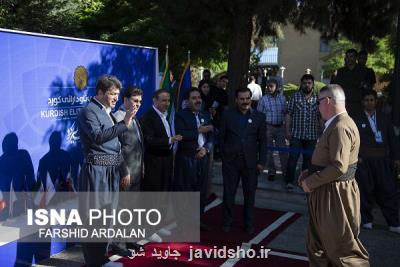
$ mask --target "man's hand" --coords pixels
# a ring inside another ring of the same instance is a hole
[[[129,109],[128,109],[125,114],[124,121],[125,125],[128,127],[132,124],[132,120],[136,114],[137,110],[136,110],[133,108]]]
[[[301,184],[300,184],[304,192],[309,193],[311,193],[312,189],[311,191],[310,189],[307,185],[305,181],[307,180],[303,179],[301,182]]]
[[[199,148],[197,148],[195,157],[196,159],[200,159],[204,157],[207,153],[207,150],[203,147]]]
[[[209,111],[212,117],[214,117],[216,114],[216,109],[211,107],[210,109],[209,107]]]
[[[299,176],[298,179],[298,184],[300,187],[302,182],[308,175],[308,169],[304,170],[303,170]]]
[[[125,188],[129,187],[131,182],[130,179],[131,181],[130,175],[125,175],[127,176],[122,177],[121,181],[121,185],[124,189]]]
[[[201,126],[198,128],[198,132],[201,133],[207,133],[211,131],[213,131],[213,127],[212,125],[209,125],[205,126]]]
[[[182,138],[182,135],[174,135],[176,136],[172,136],[170,139],[170,143],[173,144],[178,142],[182,140],[183,136]]]

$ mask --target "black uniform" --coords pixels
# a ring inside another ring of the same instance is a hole
[[[359,160],[356,178],[359,185],[361,196],[361,208],[362,224],[371,223],[373,219],[372,211],[374,198],[382,210],[384,216],[389,226],[399,226],[398,209],[398,205],[396,199],[396,185],[392,166],[393,160],[400,160],[400,148],[395,136],[393,126],[388,118],[382,113],[376,112],[374,116],[371,116],[372,126],[365,112],[355,120],[360,133],[361,144],[360,145]],[[373,132],[376,127],[376,134]]]

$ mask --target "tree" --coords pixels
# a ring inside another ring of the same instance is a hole
[[[277,24],[286,24],[289,20],[300,30],[310,27],[321,31],[326,38],[337,38],[340,34],[353,42],[358,43],[369,52],[376,50],[376,39],[385,36],[395,25],[394,20],[399,2],[394,0],[251,0],[200,0],[196,1],[178,0],[172,1],[150,0],[89,0],[85,1],[75,0],[37,1],[16,0],[2,2],[0,13],[6,17],[0,19],[1,25],[11,28],[103,40],[152,46],[160,48],[160,55],[164,54],[165,45],[169,44],[171,63],[175,63],[174,69],[178,69],[186,59],[186,51],[191,50],[192,62],[206,66],[223,61],[228,60],[229,90],[230,100],[233,104],[233,90],[245,85],[249,64],[251,43],[264,36],[276,34]]]
[[[99,14],[85,22],[86,32],[92,37],[106,40],[141,44],[159,47],[162,54],[164,46],[169,43],[170,58],[179,62],[177,68],[186,59],[186,50],[191,50],[192,62],[208,66],[213,62],[219,62],[228,59],[229,95],[233,104],[233,89],[246,85],[249,65],[251,41],[253,36],[261,36],[267,34],[274,34],[276,22],[286,23],[288,17],[287,15],[296,5],[296,0],[272,0],[268,1],[258,0],[247,1],[241,0],[210,0],[188,1],[184,0],[168,1],[108,1],[103,1],[104,7]],[[112,15],[108,10],[113,10]]]
[[[0,0],[0,27],[42,33],[82,37],[82,33],[80,31],[80,25],[78,17],[78,12],[81,8],[80,1],[76,0],[69,1],[65,0],[48,0],[36,1],[20,0],[10,1]]]
[[[392,35],[388,35],[382,38],[373,38],[376,44],[376,48],[374,52],[370,53],[368,57],[368,61],[367,65],[372,68],[373,68],[377,76],[378,80],[384,81],[387,75],[393,73],[394,69],[394,52],[391,46]],[[337,41],[333,42],[331,46],[331,50],[328,55],[325,56],[321,59],[326,63],[324,67],[324,74],[326,74],[326,77],[330,77],[333,72],[344,65],[344,55],[346,50],[353,48],[359,50],[361,49],[361,45],[352,42],[345,38],[341,38]]]

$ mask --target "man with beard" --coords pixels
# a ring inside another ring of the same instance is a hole
[[[360,217],[360,195],[357,183],[354,178],[357,166],[360,138],[358,128],[346,112],[344,92],[339,85],[331,84],[321,89],[318,101],[320,114],[326,120],[324,131],[319,140],[312,157],[312,163],[307,171],[303,171],[299,178],[299,183],[308,195],[309,222],[307,240],[307,249],[310,267],[330,266],[363,267],[369,267],[368,253],[359,239]]]
[[[345,66],[338,69],[335,73],[331,80],[331,84],[339,84],[343,89],[345,93],[346,97],[346,107],[349,115],[353,118],[361,114],[363,110],[361,102],[362,98],[362,92],[366,85],[368,87],[371,85],[372,81],[368,81],[368,77],[367,68],[357,64],[357,58],[358,54],[356,49],[350,49],[346,51],[344,60],[345,62]]]
[[[277,88],[279,83],[275,80],[268,80],[266,87],[266,94],[261,99],[258,104],[257,110],[265,114],[266,118],[267,138],[268,147],[286,147],[285,134],[285,126],[284,126],[286,110],[286,99],[284,95],[279,93]],[[276,170],[273,157],[273,153],[274,151],[270,148],[267,155],[268,180],[273,181],[276,174]],[[279,151],[280,160],[282,173],[283,177],[286,169],[287,156],[287,152],[283,151]]]
[[[201,111],[202,100],[198,88],[192,88],[185,93],[185,98],[188,102],[188,108],[180,111],[175,116],[175,132],[183,137],[179,144],[175,159],[175,172],[174,189],[177,191],[196,191],[200,192],[200,215],[203,214],[206,201],[208,173],[208,166],[209,154],[213,145],[213,127],[208,113]],[[200,224],[201,230],[207,230],[207,226],[202,221]]]
[[[235,91],[236,104],[237,108],[224,112],[221,122],[220,133],[220,137],[222,154],[223,194],[224,213],[223,231],[230,232],[233,220],[233,208],[237,187],[241,178],[244,198],[244,221],[245,231],[250,234],[254,231],[254,211],[255,193],[257,186],[257,176],[263,170],[266,159],[267,146],[265,114],[251,109],[251,91],[247,88],[242,88]]]
[[[298,159],[301,151],[303,156],[302,169],[303,170],[307,169],[310,163],[312,153],[319,135],[321,127],[320,115],[318,111],[317,98],[317,94],[313,92],[314,86],[314,77],[310,74],[304,74],[301,79],[301,85],[300,90],[294,93],[290,99],[288,105],[288,111],[286,117],[286,136],[290,143],[290,151],[289,158],[287,163],[286,176],[287,190],[291,192],[294,188],[293,183]]]

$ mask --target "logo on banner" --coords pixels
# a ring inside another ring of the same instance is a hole
[[[77,131],[76,127],[74,122],[70,128],[68,128],[67,133],[66,139],[68,144],[75,144],[76,141],[80,139],[78,135],[78,129]]]
[[[80,65],[81,66],[77,66],[74,72],[74,82],[77,88],[78,88],[81,90],[82,90],[86,87],[88,80],[88,73],[85,67]]]

